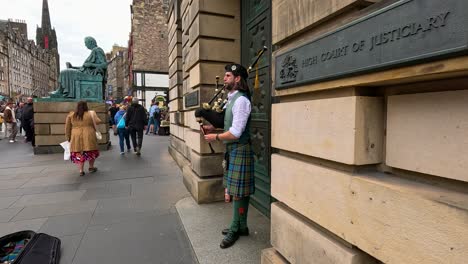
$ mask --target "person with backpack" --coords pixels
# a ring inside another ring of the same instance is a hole
[[[120,150],[120,155],[124,155],[125,154],[124,149],[124,139],[127,147],[127,152],[130,152],[131,150],[129,135],[129,132],[126,126],[125,120],[127,107],[126,105],[122,105],[119,110],[115,115],[114,120],[114,124],[116,124],[116,130],[118,134],[119,138]]]
[[[126,126],[129,130],[129,133],[131,138],[135,153],[139,156],[141,155],[141,151],[143,139],[143,131],[147,129],[148,119],[146,111],[144,107],[139,104],[139,99],[135,97],[132,100],[132,105],[128,108],[126,117],[125,118]]]
[[[153,99],[149,110],[149,119],[145,135],[149,135],[147,134],[150,133],[156,134],[155,126],[156,122],[155,116],[156,112],[159,112],[158,102],[155,102]]]

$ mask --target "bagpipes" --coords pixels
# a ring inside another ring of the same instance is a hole
[[[224,113],[225,115],[224,107],[227,102],[227,94],[224,85],[220,90],[219,85],[219,76],[216,76],[215,94],[208,103],[203,103],[201,108],[197,109],[195,112],[196,121],[200,124],[200,128],[203,134],[203,135],[207,135],[203,127],[203,118],[216,128],[224,128]],[[248,67],[247,71],[248,75],[257,64],[260,58],[264,53],[268,49],[265,45],[258,53],[253,63]],[[209,145],[212,154],[215,152],[210,142],[209,144]]]

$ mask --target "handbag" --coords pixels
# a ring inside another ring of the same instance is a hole
[[[94,116],[95,115],[97,114],[93,111],[92,112],[91,116],[92,118],[95,130],[97,140],[101,140],[102,139],[102,135],[100,131],[99,133],[99,130],[98,130]]]
[[[121,129],[126,127],[125,119],[126,115],[126,112],[121,118],[118,123],[117,126],[118,129]]]

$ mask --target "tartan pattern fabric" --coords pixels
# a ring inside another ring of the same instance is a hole
[[[223,181],[223,185],[227,190],[228,194],[237,197],[245,197],[253,194],[255,190],[254,167],[254,161],[252,149],[250,144],[232,143],[226,145],[226,154],[228,167],[224,174]]]

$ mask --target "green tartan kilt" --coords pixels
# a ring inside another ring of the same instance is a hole
[[[254,193],[255,189],[254,166],[254,159],[252,150],[250,144],[230,143],[226,145],[225,158],[228,166],[226,171],[224,172],[223,183],[224,187],[227,188],[228,194],[237,197],[243,197],[248,196]]]

